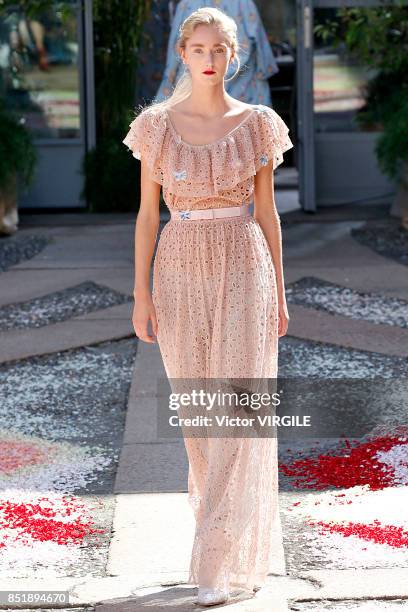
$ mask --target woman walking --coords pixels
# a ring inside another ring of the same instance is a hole
[[[133,120],[123,142],[141,162],[141,202],[136,224],[135,281],[133,323],[137,337],[146,342],[158,342],[167,376],[171,379],[277,378],[278,337],[286,334],[289,317],[285,299],[280,224],[274,201],[273,171],[283,160],[283,152],[293,146],[286,125],[277,113],[264,105],[247,105],[225,93],[224,78],[230,62],[238,60],[237,24],[218,8],[204,7],[191,14],[181,25],[177,48],[187,69],[171,96],[161,103],[148,106]],[[273,438],[193,437],[184,437],[189,462],[188,491],[196,522],[188,583],[199,585],[198,604],[211,605],[227,601],[232,586],[251,591],[264,584],[274,552],[271,543],[271,533],[280,527],[278,505],[277,439]],[[161,188],[172,217],[161,232],[154,262],[152,295],[149,288],[149,272],[159,225],[159,198]],[[254,216],[247,210],[253,196]],[[150,320],[154,336],[147,334]]]

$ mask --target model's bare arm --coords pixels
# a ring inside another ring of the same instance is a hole
[[[278,214],[274,197],[274,178],[272,166],[272,160],[267,165],[262,167],[256,174],[254,184],[254,217],[260,225],[267,240],[274,264],[276,276],[279,310],[279,337],[286,334],[289,317],[287,309],[284,282],[282,251],[282,238],[279,213]]]
[[[158,328],[155,310],[150,290],[150,269],[159,227],[160,218],[159,207],[161,186],[150,178],[150,174],[145,162],[142,157],[141,164],[141,199],[135,227],[135,271],[134,294],[135,302],[132,320],[136,335],[145,342],[155,343],[155,339],[148,333],[148,321],[151,320],[153,332],[157,336]]]

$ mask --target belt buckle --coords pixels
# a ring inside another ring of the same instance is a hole
[[[189,210],[184,210],[186,211],[182,211],[178,214],[180,214],[180,218],[183,220],[188,219],[190,219],[190,215],[191,211]]]

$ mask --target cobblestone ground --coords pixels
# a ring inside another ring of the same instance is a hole
[[[0,571],[2,578],[74,576],[103,576],[110,539],[110,528],[114,507],[113,487],[124,427],[127,396],[130,383],[136,343],[131,339],[21,360],[0,366],[0,512],[2,517]]]
[[[281,344],[280,372],[284,376],[306,378],[319,374],[314,401],[318,402],[315,415],[326,413],[325,423],[333,422],[334,435],[325,438],[281,440],[279,447],[280,498],[287,569],[288,573],[316,569],[331,569],[408,567],[408,516],[401,510],[408,505],[408,429],[406,421],[407,384],[401,385],[401,395],[387,404],[386,400],[398,387],[397,383],[407,379],[407,363],[405,359],[286,337]],[[331,396],[336,379],[346,378],[351,386],[353,379],[372,380],[374,393],[379,402],[369,402],[361,406],[356,400],[339,411],[334,409]],[[323,374],[331,381],[326,394],[321,390]],[[380,377],[385,390],[384,397],[377,386]],[[344,437],[335,436],[342,428],[349,434]],[[351,436],[352,431],[363,431],[365,435]]]
[[[407,328],[408,324],[408,301],[392,297],[387,297],[380,294],[358,291],[314,277],[305,277],[293,283],[286,286],[286,295],[288,304],[298,304],[327,312],[331,314],[337,314],[358,320],[362,320]]]
[[[7,305],[0,308],[0,331],[6,331],[14,329],[25,329],[36,328],[67,320],[74,317],[98,311],[121,304],[132,301],[131,297],[118,292],[91,281],[87,281],[70,288],[20,303]]]
[[[0,575],[4,578],[104,577],[111,533],[114,504],[113,488],[122,442],[127,402],[138,341],[133,336],[0,364]],[[406,390],[399,382],[408,379],[407,358],[370,351],[288,336],[280,340],[279,376],[316,382],[314,401],[330,433],[279,441],[280,501],[288,574],[295,574],[302,570],[337,569],[408,568],[408,516],[401,510],[408,506],[408,435],[406,419]],[[287,287],[288,302],[309,310],[368,323],[406,332],[408,325],[408,302],[403,298],[348,287],[319,278],[318,272],[305,268],[305,274]],[[49,326],[130,302],[132,297],[91,278],[73,283],[62,290],[0,306],[0,333],[28,331]],[[370,252],[398,266],[407,265],[407,236],[393,220],[378,220],[351,231],[352,238]],[[36,233],[0,240],[0,272],[10,272],[15,265],[40,256],[56,239]],[[298,601],[289,607],[300,612],[354,610],[361,612],[408,610],[408,600],[373,599],[362,601],[350,599],[341,601]],[[345,405],[340,416],[325,379],[334,389],[336,380],[365,381],[371,385],[372,398],[358,409],[357,401]],[[79,612],[94,612],[94,606],[67,608]]]
[[[113,488],[122,441],[128,395],[137,343],[132,338],[22,359],[0,365],[0,572],[2,578],[23,578],[88,577],[104,576],[114,509]],[[0,306],[0,332],[6,332],[44,327],[90,313],[129,302],[132,297],[90,280],[20,302],[10,303]],[[0,241],[0,272],[10,272],[16,265],[28,262],[58,242],[53,236],[23,233]]]
[[[52,239],[41,235],[17,235],[5,238],[3,235],[0,239],[0,272],[4,271],[15,265],[28,260],[34,257],[46,248],[50,244],[52,243]]]
[[[361,244],[370,248],[381,255],[404,265],[408,265],[408,233],[401,225],[398,219],[391,218],[372,220],[368,221],[361,227],[352,230],[352,237]]]

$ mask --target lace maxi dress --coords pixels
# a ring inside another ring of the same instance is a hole
[[[185,220],[178,217],[169,221],[161,232],[154,261],[152,297],[158,322],[158,343],[168,378],[277,378],[278,324],[276,280],[272,256],[262,229],[252,215],[243,216],[213,219]],[[282,540],[278,503],[277,438],[204,438],[184,437],[189,462],[188,496],[196,521],[188,583],[224,589],[235,587],[251,590],[255,584],[263,584],[278,552],[273,544]],[[153,179],[162,185],[164,201],[170,210],[177,211],[238,206],[252,201],[255,173],[272,159],[274,169],[283,161],[283,152],[292,147],[288,127],[274,110],[263,105],[252,105],[243,120],[225,136],[209,144],[193,145],[180,139],[165,108],[147,108],[133,120],[123,142],[137,159],[145,159]],[[275,221],[281,241],[279,217],[276,213]]]

